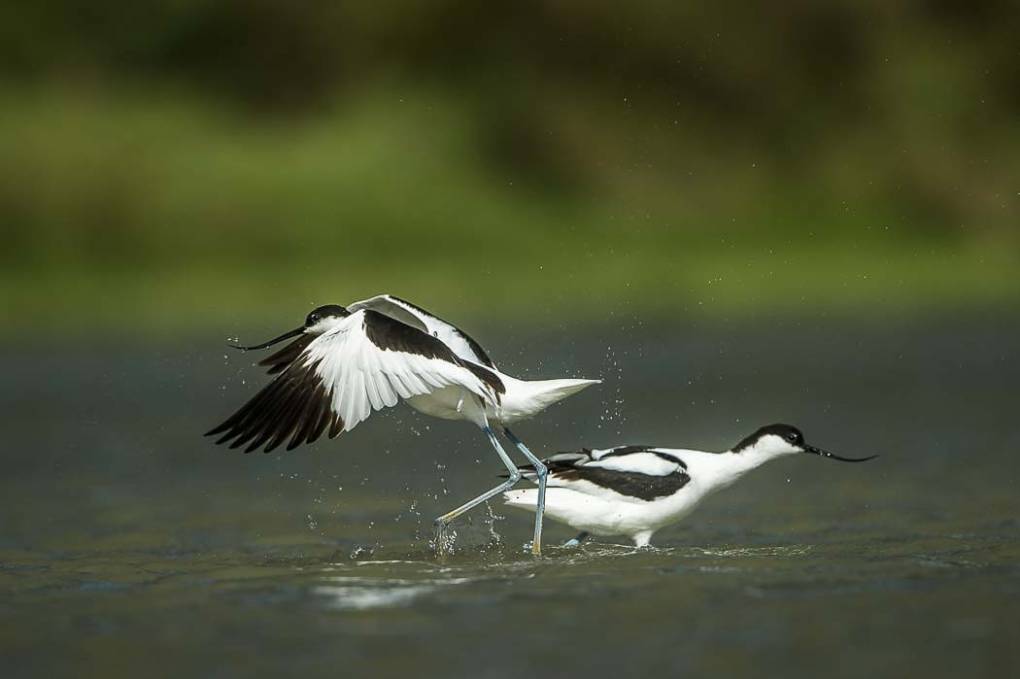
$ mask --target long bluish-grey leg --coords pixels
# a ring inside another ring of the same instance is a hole
[[[534,538],[532,544],[532,551],[535,556],[541,555],[541,543],[546,494],[546,490],[548,470],[545,464],[527,448],[523,442],[504,426],[503,430],[508,439],[515,445],[534,467],[538,482],[538,496],[536,508],[536,514]]]
[[[486,426],[483,429],[509,473],[507,481],[439,517],[435,521],[437,533],[437,538],[452,521],[474,507],[512,488],[521,479],[521,474],[516,465],[499,443],[494,433],[490,427]]]

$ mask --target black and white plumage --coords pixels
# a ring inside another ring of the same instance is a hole
[[[747,472],[772,459],[798,453],[808,453],[847,462],[862,462],[873,458],[844,458],[807,444],[800,431],[788,425],[776,424],[761,428],[724,453],[642,446],[623,446],[607,449],[560,453],[544,460],[548,470],[546,502],[546,515],[586,534],[602,536],[625,535],[639,547],[648,545],[654,532],[685,517],[708,495],[732,484]],[[535,489],[509,491],[504,494],[507,505],[525,509],[533,509]],[[531,472],[522,469],[525,478],[534,478]]]
[[[622,446],[605,450],[584,449],[577,453],[561,453],[545,460],[550,475],[559,487],[570,488],[596,495],[604,488],[620,495],[647,501],[652,501],[675,494],[691,480],[685,462],[665,452],[647,446]],[[524,472],[525,478],[531,478],[530,473]]]
[[[545,467],[505,426],[530,416],[599,380],[574,379],[522,381],[500,372],[481,346],[459,328],[408,302],[392,295],[381,295],[346,306],[326,305],[311,311],[303,325],[263,344],[238,349],[259,350],[292,338],[292,343],[260,362],[276,378],[223,423],[206,434],[219,436],[217,443],[252,451],[261,448],[267,453],[286,443],[288,449],[314,442],[327,432],[330,439],[357,426],[375,411],[395,405],[402,400],[423,413],[446,419],[471,421],[484,430],[506,467],[513,470],[508,481],[436,520],[441,527],[474,506],[513,485],[521,476],[497,440],[490,425],[495,422],[530,462],[544,489]],[[542,504],[538,499],[534,551],[540,551]]]

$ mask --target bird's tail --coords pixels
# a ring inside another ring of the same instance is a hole
[[[524,381],[516,380],[504,398],[503,409],[515,419],[522,417],[529,417],[562,400],[592,385],[601,383],[600,379],[555,379],[551,380]]]
[[[537,504],[537,489],[516,489],[505,492],[503,496],[506,505],[528,511],[535,512]]]
[[[551,405],[592,385],[601,383],[602,379],[555,379],[553,380],[544,380],[531,382],[527,383],[543,398],[549,399],[547,405]]]

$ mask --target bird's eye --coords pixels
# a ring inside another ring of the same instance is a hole
[[[796,442],[797,441],[799,437],[798,436],[795,432],[792,432],[787,435],[787,439],[792,442]]]

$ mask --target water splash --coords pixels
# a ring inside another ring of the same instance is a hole
[[[430,542],[430,547],[437,556],[441,557],[453,554],[458,532],[449,525],[441,523],[437,523],[433,538]]]
[[[603,400],[603,410],[599,417],[599,421],[596,426],[599,429],[612,429],[616,435],[622,435],[622,426],[626,420],[624,409],[624,400],[622,395],[623,373],[622,363],[617,356],[616,350],[611,346],[607,346],[604,360],[604,364],[611,375],[605,375],[606,378],[613,377],[614,388]]]
[[[355,561],[372,558],[375,555],[378,545],[356,545],[349,555],[349,559]]]
[[[485,501],[485,515],[483,519],[483,524],[487,527],[489,535],[489,547],[495,547],[501,545],[503,541],[502,536],[495,530],[496,521],[503,520],[503,516],[495,514],[490,503]]]

